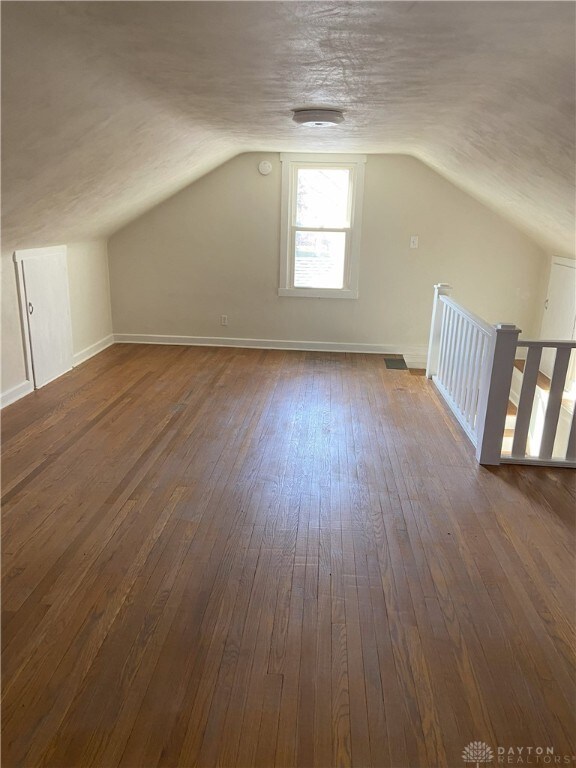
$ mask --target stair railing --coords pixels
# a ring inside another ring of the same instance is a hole
[[[559,432],[558,428],[571,351],[576,348],[576,341],[519,341],[520,329],[512,324],[490,325],[450,298],[451,286],[439,283],[435,288],[426,373],[431,379],[475,447],[477,460],[484,465],[507,463],[538,464],[552,466],[576,466],[576,431],[574,409],[568,416],[571,425],[565,429],[567,414],[563,412],[565,447],[560,456],[555,448]],[[543,347],[554,347],[556,351],[555,363],[545,412],[541,419],[542,433],[538,455],[528,455],[529,437],[534,426],[534,410],[540,357]],[[511,452],[507,455],[502,449],[515,362],[519,349],[528,349]]]

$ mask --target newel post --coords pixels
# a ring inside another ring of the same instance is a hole
[[[426,371],[426,377],[431,378],[438,373],[438,368],[443,311],[441,304],[440,297],[444,295],[449,296],[453,287],[448,284],[444,283],[439,283],[434,286],[434,296],[430,331]]]
[[[503,438],[511,384],[518,339],[521,330],[512,324],[498,324],[494,330],[481,376],[477,420],[477,438],[476,457],[481,465],[500,465]]]

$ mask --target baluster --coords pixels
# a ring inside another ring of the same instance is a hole
[[[539,457],[544,460],[550,459],[552,455],[562,400],[563,393],[570,357],[571,348],[557,348],[555,361],[550,388],[548,402],[546,410],[543,433]]]
[[[447,388],[452,359],[454,334],[455,330],[455,314],[452,308],[446,304],[448,326],[447,331],[447,336],[446,353],[443,360],[442,381],[443,385]]]
[[[437,378],[443,382],[443,374],[445,369],[447,352],[447,341],[449,330],[449,316],[448,307],[444,306],[442,321],[440,349],[437,371]]]
[[[469,407],[469,420],[472,427],[476,430],[477,424],[477,413],[480,383],[483,368],[487,342],[487,338],[484,333],[479,332],[478,343],[474,363],[474,369],[473,373],[471,397]]]
[[[430,378],[438,373],[439,357],[441,345],[441,331],[444,327],[444,315],[445,306],[440,299],[441,296],[450,294],[451,290],[451,285],[440,283],[434,286],[434,295],[433,308],[429,341],[426,374],[427,378]]]
[[[454,388],[455,384],[456,370],[461,340],[461,329],[462,319],[460,313],[455,313],[454,333],[451,358],[450,364],[448,390],[453,399]]]
[[[514,457],[525,457],[527,448],[527,442],[534,399],[541,357],[542,348],[536,347],[529,347],[525,365],[517,414],[511,455]]]
[[[473,422],[471,418],[471,403],[473,396],[474,381],[477,364],[477,355],[481,333],[477,327],[473,327],[472,339],[471,343],[467,376],[467,386],[464,404],[464,414],[467,422],[473,427]]]
[[[456,401],[462,413],[464,412],[464,400],[466,388],[466,373],[470,352],[472,324],[468,319],[465,324],[463,336],[463,343],[461,359],[457,377]]]
[[[474,364],[480,331],[476,326],[471,326],[471,336],[466,377],[463,406],[464,415],[468,423],[470,423],[469,416],[469,407],[472,390],[474,368]]]
[[[470,383],[470,398],[468,403],[467,416],[472,428],[476,420],[476,409],[478,402],[478,388],[480,384],[480,372],[482,369],[482,351],[484,347],[484,334],[478,331],[478,336],[476,342],[476,350],[474,354],[474,359],[472,367],[472,377]]]

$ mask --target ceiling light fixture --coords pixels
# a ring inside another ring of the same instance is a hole
[[[293,109],[293,120],[300,125],[316,127],[324,127],[338,124],[344,121],[344,117],[342,111],[338,109],[324,108],[312,108],[308,109]]]

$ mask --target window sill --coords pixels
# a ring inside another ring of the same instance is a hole
[[[350,299],[358,299],[358,291],[350,289],[328,289],[306,288],[280,288],[277,294],[281,297],[312,298]]]

